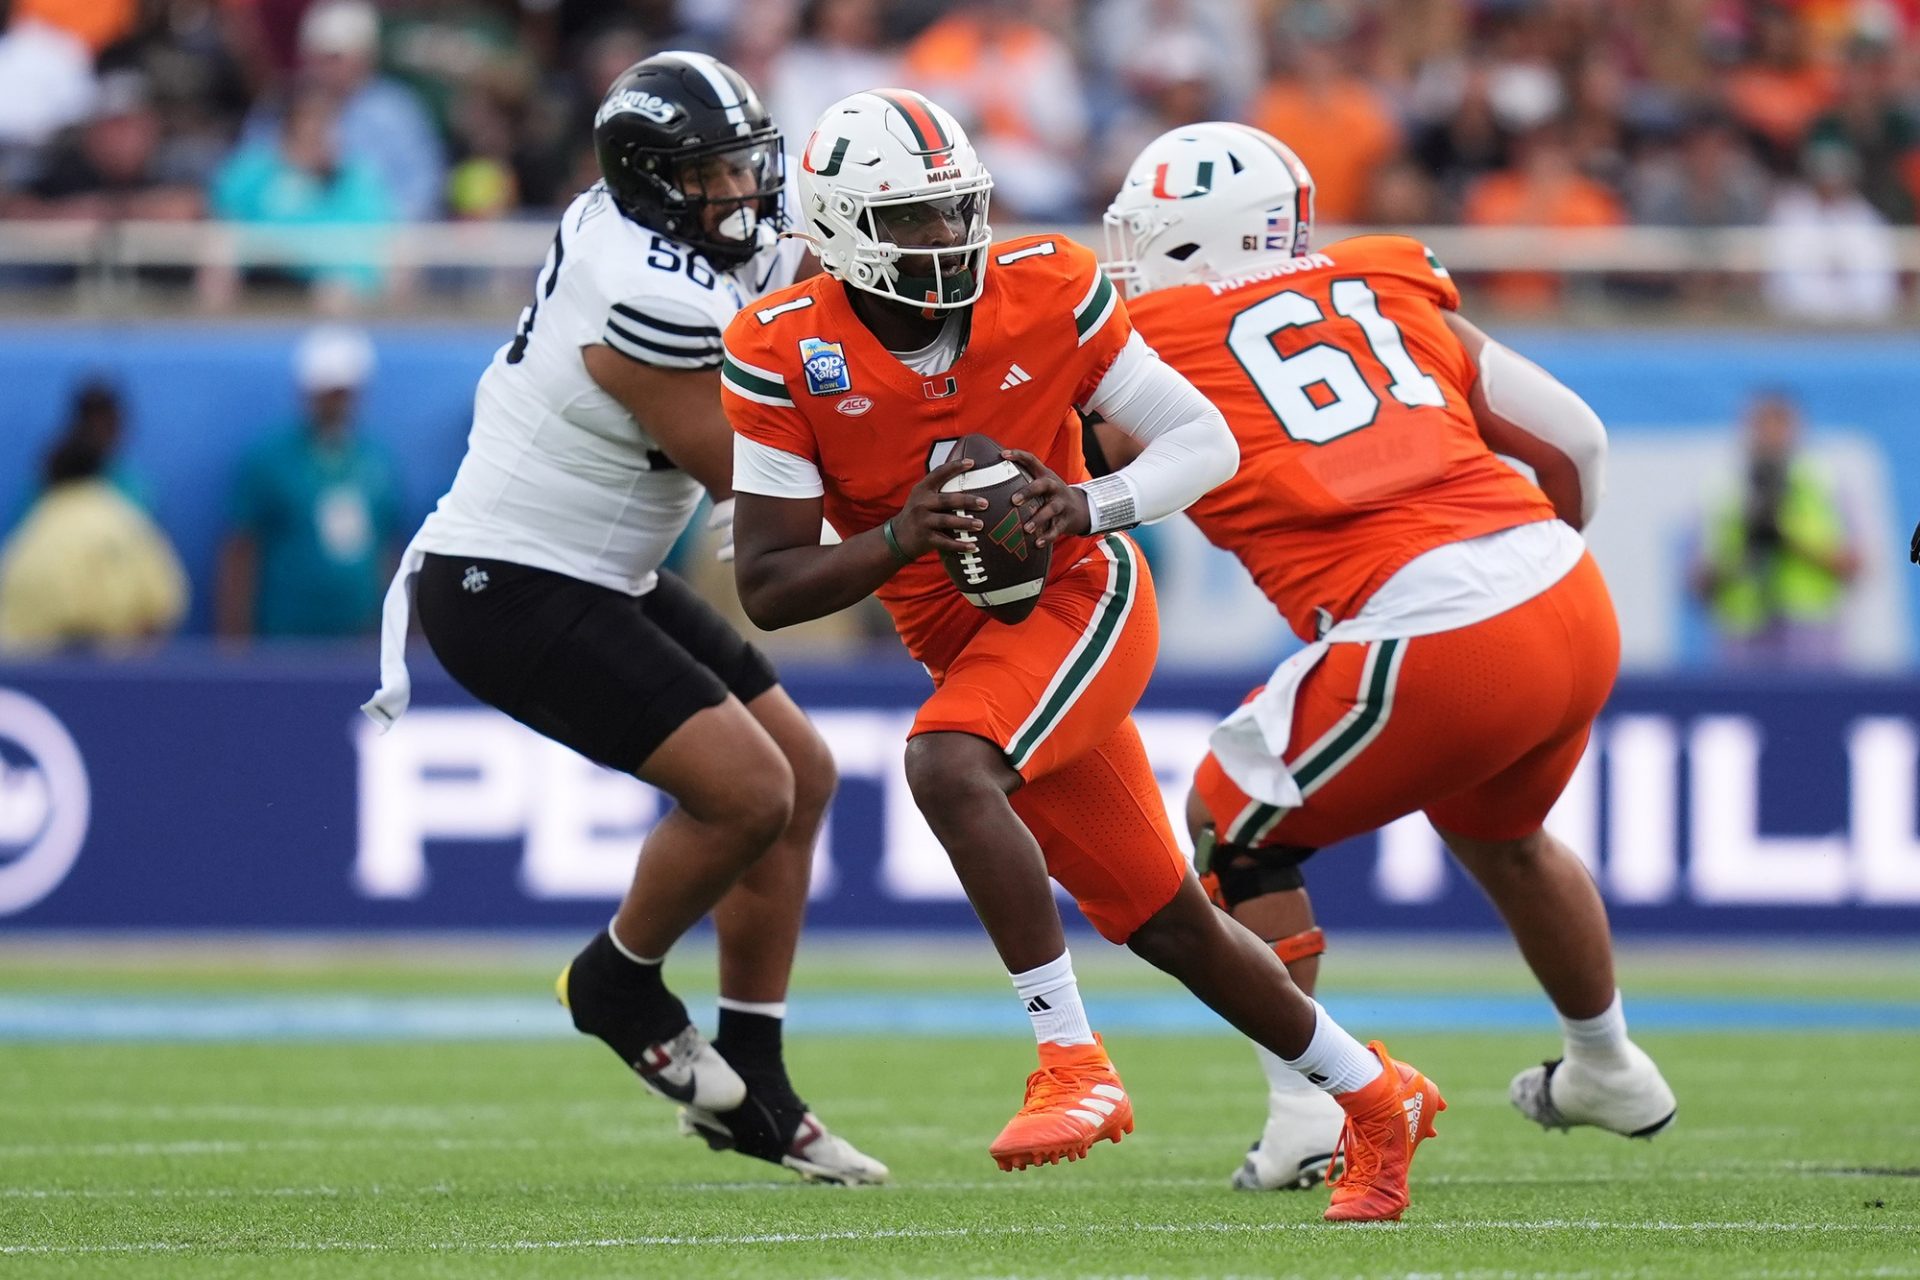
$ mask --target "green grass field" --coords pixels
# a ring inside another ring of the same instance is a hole
[[[1079,1164],[1003,1176],[984,1148],[1016,1103],[1032,1049],[1019,1035],[793,1037],[790,1056],[800,1086],[826,1121],[893,1166],[895,1185],[858,1191],[801,1185],[785,1172],[677,1137],[668,1105],[645,1095],[602,1048],[574,1038],[464,1041],[0,1042],[0,1277],[1173,1276],[1920,1276],[1920,1034],[1913,1031],[1652,1031],[1638,1037],[1662,1062],[1682,1101],[1679,1124],[1651,1145],[1591,1132],[1544,1135],[1508,1109],[1507,1078],[1555,1047],[1544,1012],[1538,1032],[1405,1032],[1366,1026],[1439,1081],[1452,1104],[1415,1168],[1413,1207],[1402,1225],[1338,1229],[1318,1221],[1326,1193],[1231,1193],[1225,1179],[1261,1122],[1261,1084],[1249,1052],[1229,1035],[1109,1035],[1138,1110],[1137,1134]],[[569,943],[453,946],[121,948],[0,945],[0,1009],[20,998],[537,996]],[[1785,946],[1768,951],[1631,952],[1622,973],[1634,996],[1706,994],[1920,1003],[1920,954],[1884,950],[1797,954]],[[978,948],[905,945],[817,949],[800,976],[806,990],[966,996],[1002,992],[1005,981]],[[1342,945],[1334,953],[1327,993],[1526,991],[1525,974],[1503,948]],[[1076,957],[1094,1012],[1167,993],[1163,980],[1089,941]],[[673,972],[691,993],[709,964],[694,956]]]

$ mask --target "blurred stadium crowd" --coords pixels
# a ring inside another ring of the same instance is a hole
[[[1899,306],[1888,228],[1914,223],[1920,190],[1920,0],[971,0],[283,0],[0,0],[0,217],[45,219],[212,219],[281,225],[544,218],[595,177],[589,140],[592,111],[616,72],[658,46],[701,47],[730,61],[758,85],[791,138],[841,94],[893,81],[924,90],[962,117],[995,175],[998,221],[1083,222],[1097,215],[1140,145],[1164,129],[1203,118],[1244,118],[1289,141],[1317,176],[1320,220],[1332,224],[1588,227],[1618,225],[1799,228],[1862,268],[1843,284],[1785,277],[1769,286],[1775,310],[1805,317],[1884,318]],[[1540,307],[1556,300],[1552,277],[1512,272],[1499,278],[1497,303]],[[378,277],[342,269],[333,276],[366,292]],[[1709,276],[1661,289],[1714,288]]]
[[[1766,299],[1774,315],[1800,321],[1886,321],[1902,308],[1896,229],[1914,224],[1920,204],[1920,0],[901,0],[0,0],[0,248],[13,224],[234,223],[305,246],[335,224],[520,223],[540,241],[556,209],[597,178],[590,124],[607,83],[654,48],[697,47],[726,58],[759,86],[794,147],[828,103],[861,88],[904,82],[960,115],[995,177],[995,223],[1094,221],[1140,146],[1167,128],[1204,118],[1243,118],[1289,141],[1315,174],[1321,224],[1407,227],[1764,229]],[[369,339],[328,329],[302,344],[295,371],[304,411],[235,460],[219,563],[193,567],[224,635],[366,635],[376,628],[380,591],[403,531],[392,461],[354,428],[353,399],[373,368]],[[46,447],[32,501],[0,552],[0,650],[167,635],[182,623],[189,581],[121,453],[121,397],[109,359]],[[1777,632],[1816,662],[1832,653],[1827,631],[1858,570],[1844,500],[1799,471],[1797,409],[1762,396],[1746,433],[1756,461],[1722,512],[1707,516],[1692,588],[1734,641]],[[268,277],[318,291],[322,311],[387,310],[408,279],[362,251],[291,265]],[[1609,297],[1716,305],[1743,318],[1753,293],[1711,269],[1647,270],[1605,275]],[[1568,280],[1529,261],[1463,281],[1477,311],[1565,315]],[[236,301],[241,272],[205,268],[146,274],[188,283],[214,308]],[[490,277],[507,315],[525,292],[538,251]],[[1778,605],[1783,546],[1801,558],[1803,618]],[[73,278],[73,269],[9,265],[0,254],[0,289]],[[131,587],[85,566],[101,545],[135,569]],[[60,613],[78,601],[92,611],[84,626]]]

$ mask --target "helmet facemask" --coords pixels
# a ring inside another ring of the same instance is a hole
[[[1124,298],[1130,298],[1172,282],[1156,278],[1162,273],[1150,271],[1145,264],[1155,239],[1174,221],[1164,211],[1148,208],[1122,209],[1117,203],[1103,213],[1102,222],[1105,254],[1102,268]],[[1189,247],[1178,259],[1183,261],[1194,251]]]
[[[836,212],[856,230],[855,243],[842,277],[852,286],[920,309],[927,314],[971,306],[983,292],[987,250],[993,237],[987,218],[992,179],[983,172],[974,178],[957,181],[934,193],[915,191],[869,195],[852,192],[835,192]]]
[[[724,270],[740,266],[773,243],[785,223],[780,201],[785,184],[784,154],[779,131],[765,128],[748,135],[675,152],[635,151],[629,163],[652,186],[666,225],[660,229],[700,251],[714,265]]]
[[[668,207],[675,210],[684,228],[679,236],[721,268],[736,267],[775,241],[783,224],[779,199],[787,181],[787,168],[778,130],[766,130],[666,159],[664,181],[668,187]]]

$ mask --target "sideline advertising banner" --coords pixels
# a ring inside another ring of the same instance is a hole
[[[590,926],[608,915],[661,798],[635,780],[600,769],[467,698],[419,652],[415,709],[384,736],[355,709],[371,690],[374,659],[288,650],[240,658],[187,654],[131,662],[0,665],[0,929],[404,929]],[[1548,826],[1588,857],[1619,927],[1627,931],[1920,935],[1920,681],[1686,678],[1623,680],[1581,769]],[[972,912],[907,792],[900,762],[904,735],[927,683],[915,666],[790,668],[786,682],[831,742],[843,779],[817,858],[811,920],[816,927],[898,929],[972,926]],[[1305,871],[1322,921],[1332,928],[1457,931],[1497,928],[1493,915],[1416,814],[1381,834],[1321,852]],[[1217,716],[1235,705],[1256,676],[1166,674],[1156,679],[1138,718],[1174,813]]]

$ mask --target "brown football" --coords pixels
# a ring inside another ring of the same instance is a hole
[[[1001,457],[1002,445],[987,436],[976,433],[965,436],[930,461],[931,467],[961,457],[972,459],[975,467],[948,481],[942,491],[965,491],[988,501],[987,509],[975,513],[985,526],[976,534],[956,534],[971,545],[967,552],[941,551],[941,559],[952,581],[967,601],[986,610],[998,622],[1013,624],[1024,620],[1036,605],[1048,573],[1052,547],[1038,546],[1022,526],[1022,512],[1010,500],[1031,478],[1019,464]]]

